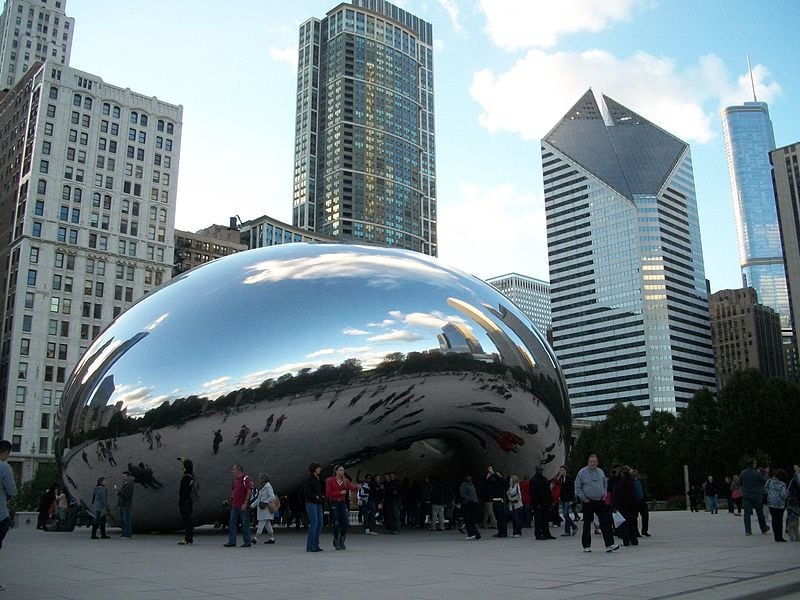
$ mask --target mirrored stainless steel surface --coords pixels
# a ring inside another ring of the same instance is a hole
[[[551,476],[563,462],[570,433],[569,403],[563,377],[546,339],[508,299],[484,282],[423,255],[400,250],[344,245],[291,244],[239,253],[187,272],[128,309],[94,341],[69,378],[60,409],[60,453],[67,490],[89,505],[99,475],[118,483],[122,469],[129,468],[136,481],[132,515],[135,530],[167,530],[181,527],[177,501],[181,464],[176,457],[192,458],[201,490],[194,512],[196,523],[210,523],[225,515],[222,503],[229,497],[232,463],[242,463],[251,476],[265,470],[279,495],[301,489],[310,461],[322,462],[328,474],[333,464],[344,463],[352,476],[395,470],[401,478],[420,479],[429,473],[457,480],[466,472],[481,473],[488,464],[504,474],[530,475],[540,463]],[[214,431],[223,437],[215,453]]]

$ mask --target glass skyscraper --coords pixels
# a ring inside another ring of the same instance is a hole
[[[300,25],[292,225],[345,241],[399,247],[437,256],[433,70],[433,37],[431,24],[383,0],[353,0],[352,5],[339,4],[322,19],[312,18]]]
[[[675,412],[687,406],[694,393],[701,387],[716,388],[704,270],[690,151],[688,145],[610,98],[602,96],[602,108],[590,89],[543,139],[541,144],[550,275],[553,345],[567,380],[573,417],[600,420],[617,403],[632,403],[646,416],[657,410]]]
[[[769,154],[775,147],[774,133],[767,106],[765,102],[746,102],[742,105],[726,107],[722,112],[723,129],[737,231],[738,249],[744,287],[751,286],[756,290],[759,302],[773,308],[780,315],[782,328],[785,332],[792,331],[787,286]]]

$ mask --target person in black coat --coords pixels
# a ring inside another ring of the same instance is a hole
[[[306,510],[309,524],[306,548],[306,552],[321,552],[322,550],[319,545],[319,536],[322,528],[323,512],[322,506],[325,498],[324,485],[320,477],[320,473],[322,468],[320,464],[315,462],[309,466],[309,476],[304,486],[303,493],[306,505]]]
[[[497,533],[492,537],[507,537],[507,521],[506,498],[505,494],[507,486],[501,474],[494,471],[492,466],[488,466],[485,478],[485,487],[487,500],[492,503],[492,509],[497,525]]]
[[[634,531],[637,504],[634,481],[631,475],[630,468],[626,466],[622,466],[619,470],[617,479],[612,491],[612,503],[614,508],[625,520],[618,528],[623,541],[623,546],[638,545],[638,541]]]
[[[182,461],[184,470],[179,485],[179,509],[184,529],[184,539],[177,544],[182,545],[191,545],[193,542],[193,523],[192,518],[194,501],[192,491],[194,484],[193,462],[188,459],[178,459]]]
[[[561,503],[561,508],[564,521],[564,532],[563,536],[568,536],[575,535],[578,528],[572,519],[570,515],[572,504],[575,499],[575,492],[574,479],[567,471],[566,466],[562,465],[559,470],[557,477],[560,486],[559,499]]]
[[[556,539],[551,534],[549,530],[549,516],[552,505],[552,497],[550,483],[548,479],[543,475],[543,467],[539,465],[535,469],[535,474],[531,481],[530,488],[533,511],[534,523],[534,534],[536,540]]]

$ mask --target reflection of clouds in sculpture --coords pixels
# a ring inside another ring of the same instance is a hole
[[[143,386],[135,387],[127,385],[117,385],[113,398],[113,403],[122,403],[123,406],[130,407],[128,411],[128,416],[135,417],[142,416],[149,410],[159,406],[169,399],[169,396],[165,395],[152,396],[153,387]]]
[[[305,355],[306,358],[315,358],[321,356],[326,356],[335,354],[336,350],[332,348],[325,348]]]
[[[410,261],[405,257],[378,254],[366,255],[355,252],[333,252],[326,255],[293,259],[280,259],[263,261],[247,268],[249,274],[243,281],[248,285],[287,280],[320,280],[343,278],[366,278],[368,285],[374,284],[382,288],[393,285],[399,279],[405,279],[409,272],[423,278],[446,278],[452,283],[454,279],[451,274],[431,262]],[[391,275],[400,270],[404,271],[400,277]]]
[[[159,326],[169,317],[169,313],[165,313],[160,316],[151,323],[144,327],[144,331],[153,331]]]
[[[424,336],[420,334],[405,330],[397,330],[395,329],[390,332],[369,337],[366,341],[375,342],[412,341],[424,339]]]

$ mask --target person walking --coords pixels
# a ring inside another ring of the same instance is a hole
[[[99,528],[100,533],[100,538],[105,539],[109,539],[106,530],[107,517],[110,513],[110,507],[108,499],[108,491],[105,485],[106,481],[106,477],[98,477],[93,499],[93,507],[95,514],[95,518],[92,526],[91,535],[91,539],[99,539],[97,534]]]
[[[505,496],[506,486],[501,474],[494,471],[492,466],[488,466],[485,479],[485,483],[487,491],[487,497],[491,502],[491,507],[495,520],[497,528],[497,533],[492,536],[502,538],[507,537],[507,531],[506,500]]]
[[[766,481],[764,474],[756,468],[757,463],[754,459],[750,466],[740,473],[740,479],[744,512],[743,522],[746,535],[752,535],[751,522],[752,513],[755,512],[762,534],[769,533],[769,527],[766,523],[763,511],[763,500],[764,488]]]
[[[125,470],[122,474],[123,479],[120,486],[114,485],[117,495],[117,504],[120,511],[122,533],[120,537],[123,539],[131,539],[132,535],[132,506],[134,491],[134,482],[129,471]]]
[[[506,495],[511,506],[513,518],[513,530],[512,537],[517,538],[522,537],[523,506],[519,478],[517,475],[511,475],[510,477],[508,490],[506,491]]]
[[[249,506],[254,485],[251,479],[244,472],[242,464],[234,464],[232,468],[233,477],[230,500],[230,513],[228,527],[228,541],[223,547],[237,547],[237,532],[241,523],[243,539],[242,547],[251,547],[251,524]]]
[[[575,479],[575,492],[583,507],[583,521],[582,544],[583,552],[591,552],[592,529],[593,517],[597,515],[604,541],[606,553],[619,550],[619,544],[615,544],[611,525],[609,511],[605,501],[608,483],[605,474],[598,466],[598,460],[596,454],[590,454],[586,466],[579,471]]]
[[[550,481],[543,475],[543,468],[540,464],[535,467],[535,474],[531,481],[530,486],[533,510],[534,532],[534,536],[536,540],[543,540],[556,539],[550,532],[549,528],[551,509],[552,511],[552,498]]]
[[[785,542],[787,541],[783,536],[784,531],[783,520],[788,494],[788,488],[785,482],[787,475],[783,469],[778,469],[770,479],[766,482],[765,489],[767,497],[767,502],[771,516],[771,523],[775,542]]]
[[[736,514],[741,516],[742,508],[742,492],[740,479],[740,475],[738,473],[731,476],[730,487],[729,513],[733,515],[734,513],[734,506],[736,509]]]
[[[263,544],[275,544],[275,538],[273,526],[274,514],[270,506],[278,498],[271,484],[271,480],[268,474],[261,472],[258,476],[257,480],[258,492],[257,496],[251,504],[251,508],[256,509],[256,518],[257,522],[256,531],[256,537],[266,530],[267,537]],[[253,537],[253,543],[257,543],[257,538]]]
[[[323,483],[320,479],[321,467],[319,463],[315,462],[310,464],[309,469],[309,476],[305,483],[303,493],[305,502],[308,521],[308,532],[306,544],[306,552],[321,552],[322,550],[319,545],[319,538],[322,527],[323,515],[322,506],[325,498],[324,494]]]
[[[649,530],[649,508],[647,502],[647,494],[643,483],[639,475],[638,469],[632,468],[630,472],[634,482],[636,501],[636,509],[634,515],[634,522],[632,523],[634,535],[638,538],[639,536],[650,537]],[[641,531],[638,526],[638,520],[641,516]]]
[[[212,446],[214,455],[218,454],[219,449],[220,445],[223,440],[223,435],[222,437],[221,429],[214,430],[213,437]]]
[[[462,508],[467,535],[467,540],[480,540],[481,536],[477,528],[476,524],[479,519],[481,507],[478,498],[477,491],[470,475],[466,475],[464,481],[460,484],[459,493],[462,503]]]
[[[6,440],[0,440],[0,549],[2,548],[3,542],[11,526],[11,519],[9,509],[9,504],[12,504],[17,494],[17,488],[12,469],[8,464],[7,461],[12,449],[12,443]],[[0,590],[5,589],[4,585],[0,584]]]
[[[326,496],[329,502],[331,514],[331,522],[333,529],[333,545],[336,550],[346,550],[346,538],[349,525],[349,498],[350,492],[358,492],[358,486],[352,483],[346,475],[343,465],[337,465],[334,469],[334,475],[326,479],[325,490]]]
[[[706,510],[712,514],[717,514],[718,510],[718,502],[717,498],[718,494],[717,485],[713,478],[713,476],[709,475],[705,484],[704,485],[704,492],[706,499]]]
[[[179,485],[179,493],[178,504],[184,530],[184,539],[178,542],[178,545],[193,545],[193,522],[192,520],[194,503],[198,488],[193,471],[193,461],[184,458],[182,462],[184,470]]]
[[[559,469],[559,473],[557,477],[560,485],[559,499],[564,522],[564,532],[561,536],[571,536],[576,534],[578,528],[570,516],[571,507],[575,497],[575,491],[574,478],[568,472],[566,466],[562,465]]]

